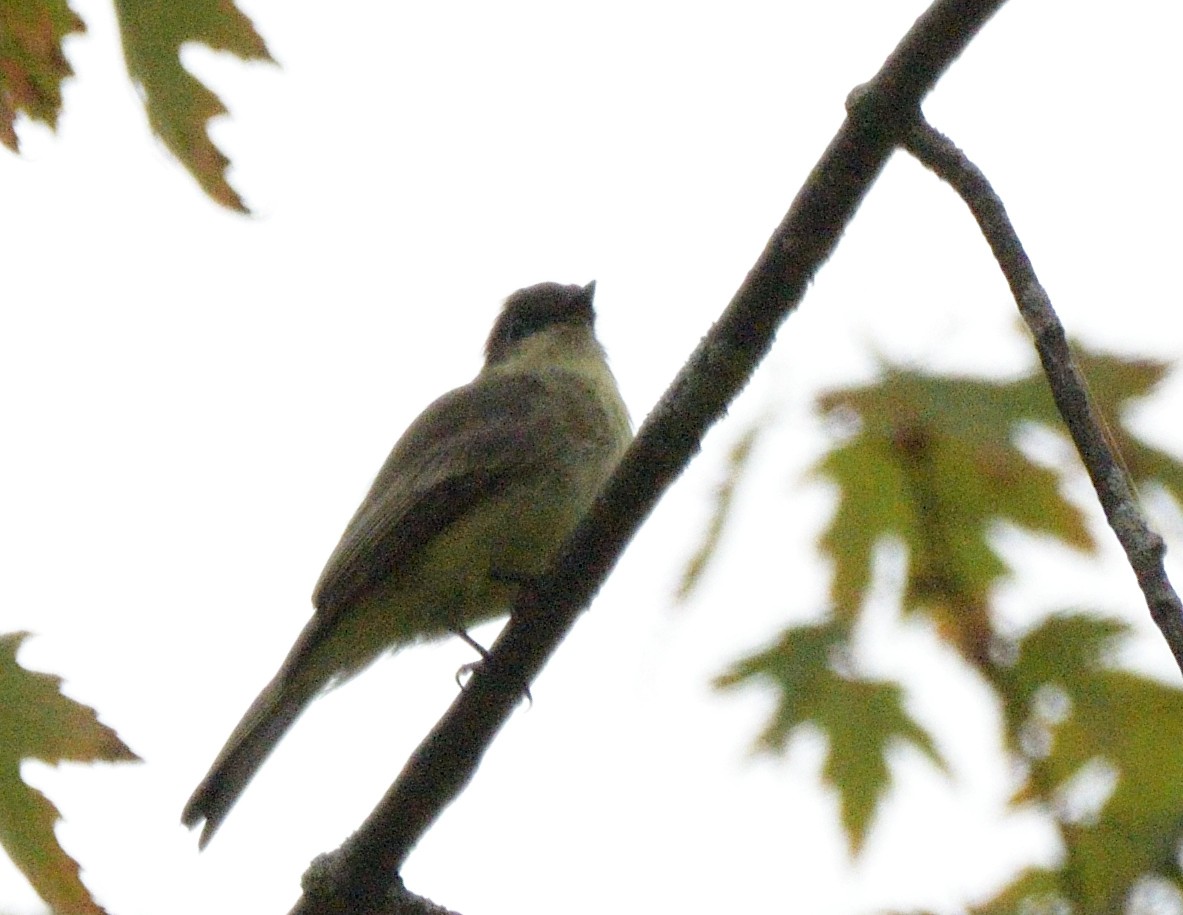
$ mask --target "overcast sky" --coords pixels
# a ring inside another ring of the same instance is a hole
[[[217,209],[154,139],[123,69],[109,2],[75,0],[90,30],[66,47],[74,69],[58,134],[22,124],[23,157],[0,154],[5,291],[0,330],[4,472],[0,477],[0,631],[33,630],[21,661],[65,677],[68,694],[93,706],[146,761],[140,766],[25,768],[66,817],[58,833],[101,902],[118,915],[287,912],[307,862],[355,828],[454,694],[453,673],[472,653],[458,642],[407,651],[318,702],[285,739],[204,854],[178,822],[182,804],[309,615],[312,584],[391,444],[423,405],[477,372],[483,339],[504,295],[541,280],[598,284],[600,332],[635,420],[641,420],[733,292],[842,119],[845,94],[872,74],[926,4],[921,0],[541,3],[313,3],[258,0],[244,4],[281,66],[249,65],[192,48],[184,58],[232,110],[212,131],[234,163],[231,179],[256,214],[248,219]],[[825,440],[807,410],[818,386],[869,378],[876,353],[936,368],[1008,374],[1032,364],[1005,288],[961,203],[912,161],[895,157],[752,385],[642,531],[594,605],[535,686],[533,709],[514,716],[473,783],[407,861],[407,886],[461,912],[754,911],[864,912],[879,906],[956,910],[1055,850],[1038,822],[1000,815],[1010,785],[991,741],[997,712],[922,629],[899,630],[884,613],[867,662],[886,675],[907,675],[913,711],[938,733],[952,778],[902,752],[898,790],[856,865],[847,860],[832,798],[817,790],[820,744],[806,736],[785,760],[747,757],[769,697],[711,695],[706,682],[730,660],[823,609],[827,571],[811,546],[832,495],[798,480]],[[994,179],[1067,326],[1089,344],[1173,359],[1180,351],[1179,9],[1160,0],[1014,0],[986,29],[938,87],[925,109]],[[777,416],[742,495],[738,522],[703,590],[684,608],[670,597],[733,438],[754,416]],[[1002,608],[1019,619],[1080,600],[1141,620],[1134,581],[1108,548],[1106,561],[1007,590]],[[1176,381],[1138,419],[1148,436],[1183,453]],[[1063,552],[1012,536],[1007,555],[1024,571],[1063,567]],[[39,906],[18,873],[0,861],[0,911],[33,912]],[[1169,654],[1149,635],[1138,657],[1149,669],[1169,670]],[[1166,521],[1177,552],[1183,531]]]

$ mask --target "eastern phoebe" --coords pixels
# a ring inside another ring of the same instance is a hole
[[[247,711],[183,811],[182,822],[191,827],[205,820],[199,845],[204,848],[259,767],[306,706],[323,691],[355,675],[383,653],[420,641],[454,634],[508,611],[522,582],[543,574],[556,550],[583,515],[632,439],[628,414],[594,331],[594,282],[584,287],[545,283],[517,291],[507,299],[487,341],[484,367],[472,382],[440,397],[413,422],[393,449],[329,559],[312,596],[315,611],[277,673]]]

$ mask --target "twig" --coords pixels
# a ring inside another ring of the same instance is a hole
[[[466,687],[408,761],[394,784],[361,828],[333,856],[316,883],[293,908],[292,915],[366,911],[367,900],[383,896],[416,842],[472,777],[484,753],[522,695],[591,599],[655,503],[698,451],[705,431],[723,415],[770,347],[778,327],[799,304],[813,276],[835,248],[844,229],[901,138],[918,115],[920,101],[1004,0],[936,0],[911,28],[872,81],[850,97],[847,118],[726,310],[697,348],[650,416],[591,511],[561,549],[553,568],[514,609],[511,619]]]
[[[955,189],[969,207],[1004,274],[1021,313],[1031,331],[1055,401],[1096,490],[1100,502],[1138,580],[1151,614],[1183,671],[1183,607],[1169,580],[1162,562],[1165,548],[1162,538],[1149,527],[1122,464],[1110,446],[1102,420],[1091,401],[1085,381],[1073,359],[1063,327],[1024,250],[1001,201],[981,171],[950,140],[922,120],[915,125],[904,140],[905,149]]]

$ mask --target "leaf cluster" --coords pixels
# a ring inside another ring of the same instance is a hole
[[[998,546],[998,531],[1007,524],[1068,544],[1086,560],[1098,550],[1081,509],[1065,496],[1065,483],[1080,467],[1045,467],[1020,447],[1022,433],[1035,426],[1057,431],[1060,422],[1043,378],[1034,373],[1009,381],[943,376],[886,364],[876,382],[819,395],[816,412],[833,427],[854,429],[820,458],[810,475],[836,487],[837,507],[817,542],[832,566],[828,610],[820,622],[790,626],[769,646],[739,660],[715,680],[722,690],[757,683],[776,692],[776,710],[756,740],[759,751],[782,752],[799,727],[817,728],[828,741],[822,778],[838,795],[842,825],[855,852],[861,848],[892,782],[888,753],[894,745],[912,745],[941,769],[945,766],[929,731],[909,713],[903,684],[870,676],[860,668],[855,636],[866,609],[878,550],[886,541],[901,545],[908,555],[900,613],[924,619],[995,694],[1003,713],[1000,741],[1022,779],[1011,803],[1036,807],[1055,825],[1063,848],[1058,867],[1026,872],[975,911],[988,914],[1066,905],[1076,912],[1116,912],[1151,879],[1183,889],[1179,861],[1183,806],[1183,691],[1121,667],[1116,660],[1130,627],[1087,608],[1057,608],[1017,638],[1003,633],[995,606],[997,586],[1010,570]],[[1168,371],[1163,363],[1081,352],[1078,359],[1135,483],[1160,485],[1177,498],[1183,495],[1183,463],[1134,436],[1127,423],[1130,404],[1150,394]],[[705,557],[698,555],[683,587],[688,590],[703,573]],[[716,544],[731,495],[715,520],[711,542]],[[746,465],[733,461],[733,477]],[[734,491],[734,478],[720,492]]]

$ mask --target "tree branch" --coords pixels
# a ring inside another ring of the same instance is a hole
[[[387,894],[408,854],[434,820],[467,784],[496,733],[599,587],[656,502],[698,451],[705,432],[723,415],[772,344],[776,330],[800,302],[813,276],[834,250],[842,232],[904,133],[919,116],[920,101],[1004,0],[937,0],[916,22],[871,82],[859,88],[848,101],[848,116],[737,293],[643,425],[625,457],[587,516],[561,548],[553,568],[518,604],[488,656],[442,718],[409,759],[399,777],[360,829],[336,852],[318,860],[317,880],[309,880],[291,915],[368,912],[374,900]]]
[[[1162,562],[1165,548],[1162,538],[1150,528],[1134,494],[1128,476],[1108,440],[1103,419],[1092,404],[1087,385],[1070,352],[1065,331],[1009,219],[1004,206],[982,172],[950,140],[923,121],[919,121],[904,140],[905,148],[955,190],[969,207],[1004,274],[1021,313],[1031,331],[1057,407],[1068,428],[1110,524],[1122,546],[1142,590],[1151,615],[1183,671],[1183,607],[1169,580]]]

